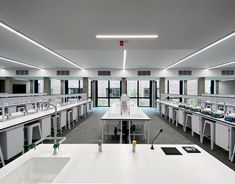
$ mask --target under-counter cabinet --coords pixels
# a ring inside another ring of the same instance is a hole
[[[169,112],[168,116],[169,114],[169,120],[173,122],[173,118],[174,120],[173,115],[173,107],[169,106],[168,109],[168,114]]]
[[[191,123],[192,127],[192,136],[194,136],[194,132],[195,133],[199,135],[201,135],[201,119],[199,115],[192,115],[192,125]]]
[[[24,146],[24,133],[23,124],[22,126],[12,127],[14,128],[9,128],[9,129],[5,131],[0,133],[0,144],[2,149],[4,160],[8,160],[18,154],[22,152],[23,152]]]
[[[42,138],[44,138],[51,135],[51,127],[52,129],[51,124],[51,116],[47,116],[47,117],[41,119],[41,123],[40,121],[41,126]]]
[[[185,123],[185,112],[182,110],[178,110],[178,123],[182,125],[183,127]]]
[[[221,122],[216,122],[215,129],[216,133],[215,131],[215,144],[228,151],[229,151],[229,147],[230,141],[229,142],[230,136],[230,126],[225,124],[219,123]]]

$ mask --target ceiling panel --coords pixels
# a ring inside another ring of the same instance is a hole
[[[152,68],[168,66],[193,51],[197,50],[235,30],[235,0],[229,0],[144,0],[49,0],[43,0],[37,1],[23,0],[19,1],[11,0],[0,0],[0,19],[6,23],[36,40],[86,68],[122,68],[122,51],[124,48],[119,48],[119,40],[100,40],[95,38],[95,34],[158,34],[159,38],[152,40],[129,40],[125,47],[128,51],[127,62],[127,68],[138,68],[147,67]],[[72,68],[74,67],[36,47],[0,29],[0,55],[28,63],[47,68]],[[220,49],[220,54],[216,51],[206,54],[177,66],[181,68],[202,68],[235,58],[229,44]]]

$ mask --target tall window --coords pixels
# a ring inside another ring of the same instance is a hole
[[[74,94],[83,93],[83,80],[69,80],[68,82],[68,86],[69,94]]]
[[[127,94],[131,99],[131,100],[134,104],[138,105],[137,101],[138,95],[137,93],[138,89],[138,81],[134,81],[134,80],[132,81],[127,81]]]
[[[109,81],[110,83],[109,93],[110,103],[109,101],[110,105],[110,106],[115,102],[119,101],[120,95],[120,81]]]
[[[187,94],[190,95],[197,95],[198,93],[198,88],[197,90],[198,86],[198,81],[196,80],[188,80],[187,83]]]
[[[61,81],[56,79],[51,79],[51,94],[60,94],[61,86]]]
[[[104,80],[99,80],[98,83],[98,96],[97,94],[98,100],[98,106],[108,106],[108,81]]]
[[[132,102],[138,106],[150,106],[151,93],[150,92],[150,81],[144,80],[138,81],[135,80],[131,81],[127,81],[127,93],[130,98]]]
[[[93,81],[89,79],[88,82],[88,98],[91,98],[91,83]]]
[[[42,80],[38,80],[38,93],[44,93],[44,81]]]
[[[179,94],[179,80],[169,80],[169,94]]]
[[[139,81],[139,104],[137,105],[142,106],[150,106],[150,81],[144,80],[146,81]]]
[[[205,80],[205,94],[211,94],[211,80]]]
[[[98,96],[97,94],[98,100],[98,106],[108,106],[112,105],[113,102],[118,101],[119,101],[120,95],[120,81],[115,81],[99,80],[98,83]]]

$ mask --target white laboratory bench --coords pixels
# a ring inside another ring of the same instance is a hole
[[[43,144],[38,146],[36,150],[32,150],[17,159],[0,170],[0,183],[7,184],[13,182],[20,183],[20,182],[49,183],[130,183],[137,184],[141,183],[178,184],[206,184],[210,183],[217,184],[234,184],[235,178],[235,172],[216,159],[198,146],[194,145],[190,145],[196,147],[202,153],[188,153],[181,148],[188,145],[155,145],[155,149],[151,150],[149,145],[136,145],[136,152],[132,153],[132,145],[126,144],[103,144],[103,152],[98,152],[98,146],[95,144],[68,144],[62,145],[57,155],[53,156],[52,145]],[[176,147],[183,155],[165,155],[160,147]],[[31,159],[40,160],[40,163],[35,161],[31,167],[25,168],[27,165],[23,164]],[[50,165],[54,160],[53,166]],[[24,169],[18,169],[23,167]]]
[[[149,143],[149,121],[150,119],[140,108],[133,104],[130,105],[130,112],[125,113],[121,114],[120,111],[120,102],[116,102],[112,104],[112,105],[101,118],[102,122],[102,140],[104,140],[104,131],[107,139],[108,131],[109,133],[108,127],[109,129],[109,124],[117,124],[117,126],[120,122],[120,135],[122,135],[122,125],[123,121],[127,121],[128,123],[129,134],[128,132],[129,139],[129,144],[131,141],[131,124],[139,125],[143,126],[143,130],[141,134],[139,135],[143,136],[143,138],[144,140],[146,136]],[[120,143],[122,143],[122,136],[120,136]],[[147,137],[145,134],[147,131]],[[106,127],[106,130],[103,129]]]
[[[25,125],[29,125],[32,123],[37,121],[40,122],[41,133],[43,133],[39,136],[37,136],[37,139],[41,139],[51,135],[51,116],[55,113],[55,109],[54,108],[50,108],[47,110],[42,110],[37,112],[31,113],[25,115],[21,114],[19,117],[19,112],[16,112],[17,116],[9,119],[2,122],[0,122],[0,144],[3,154],[4,160],[8,160],[18,154],[24,151],[24,127]],[[61,106],[57,107],[57,113],[60,118],[60,123],[58,128],[61,128],[66,126],[67,122],[66,114],[68,110],[72,110],[76,112],[77,111],[75,114],[77,117],[73,117],[73,120],[78,119],[78,107],[82,107],[82,109],[87,108],[88,104],[92,102],[89,100],[85,100],[76,103],[68,104]],[[87,110],[84,111],[87,112]]]
[[[201,144],[203,141],[203,137],[207,136],[203,134],[210,134],[211,143],[211,147],[212,151],[215,144],[229,152],[229,158],[231,161],[233,154],[234,156],[235,148],[235,123],[234,123],[224,120],[224,118],[217,118],[207,115],[205,115],[199,112],[195,112],[190,110],[179,107],[175,104],[169,102],[157,100],[156,102],[159,109],[160,114],[162,115],[162,113],[165,117],[169,115],[166,113],[167,109],[172,108],[175,110],[178,110],[178,116],[176,120],[176,125],[181,124],[185,130],[187,125],[186,122],[186,115],[188,114],[192,115],[191,128],[192,134],[193,136],[195,132],[196,133],[200,136]],[[205,129],[205,123],[207,123],[207,125],[211,124],[210,130],[209,128]]]

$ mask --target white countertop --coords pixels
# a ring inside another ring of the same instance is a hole
[[[7,128],[14,126],[15,126],[38,119],[41,119],[39,118],[44,117],[53,114],[55,112],[54,108],[51,108],[47,110],[43,110],[36,113],[28,114],[24,116],[23,115],[19,117],[14,118],[1,122],[0,123],[0,131]],[[69,109],[83,104],[91,102],[90,100],[85,100],[80,102],[67,105],[62,106],[57,108],[57,112],[61,112],[61,111]]]
[[[136,106],[132,104],[131,103],[130,109],[130,113],[123,113],[121,116],[120,109],[120,104],[119,102],[115,102],[107,111],[102,117],[101,120],[143,120],[147,121],[151,119],[141,110],[141,109]]]
[[[161,101],[158,100],[155,102],[159,103],[164,104],[168,106],[170,106],[174,108],[184,110],[186,112],[201,116],[205,118],[213,120],[213,121],[217,121],[227,124],[234,126],[235,126],[235,123],[224,120],[224,118],[216,118],[209,115],[206,115],[199,112],[195,112],[190,110],[179,107],[178,106],[177,104],[169,103],[171,102]]]
[[[23,155],[0,170],[0,179],[29,159],[33,157],[70,157],[69,161],[55,179],[53,183],[136,183],[134,184],[142,183],[151,184],[149,183],[168,184],[234,184],[235,178],[235,172],[196,145],[192,145],[201,151],[201,153],[186,153],[182,148],[183,145],[155,145],[155,149],[151,150],[149,145],[137,144],[135,153],[131,152],[132,145],[126,144],[107,144],[103,145],[103,152],[99,153],[97,144],[68,144],[62,145],[57,156],[52,156],[52,145],[43,144],[38,146],[36,150],[32,150]],[[184,155],[178,156],[166,156],[160,148],[161,147],[172,147],[176,147]]]

